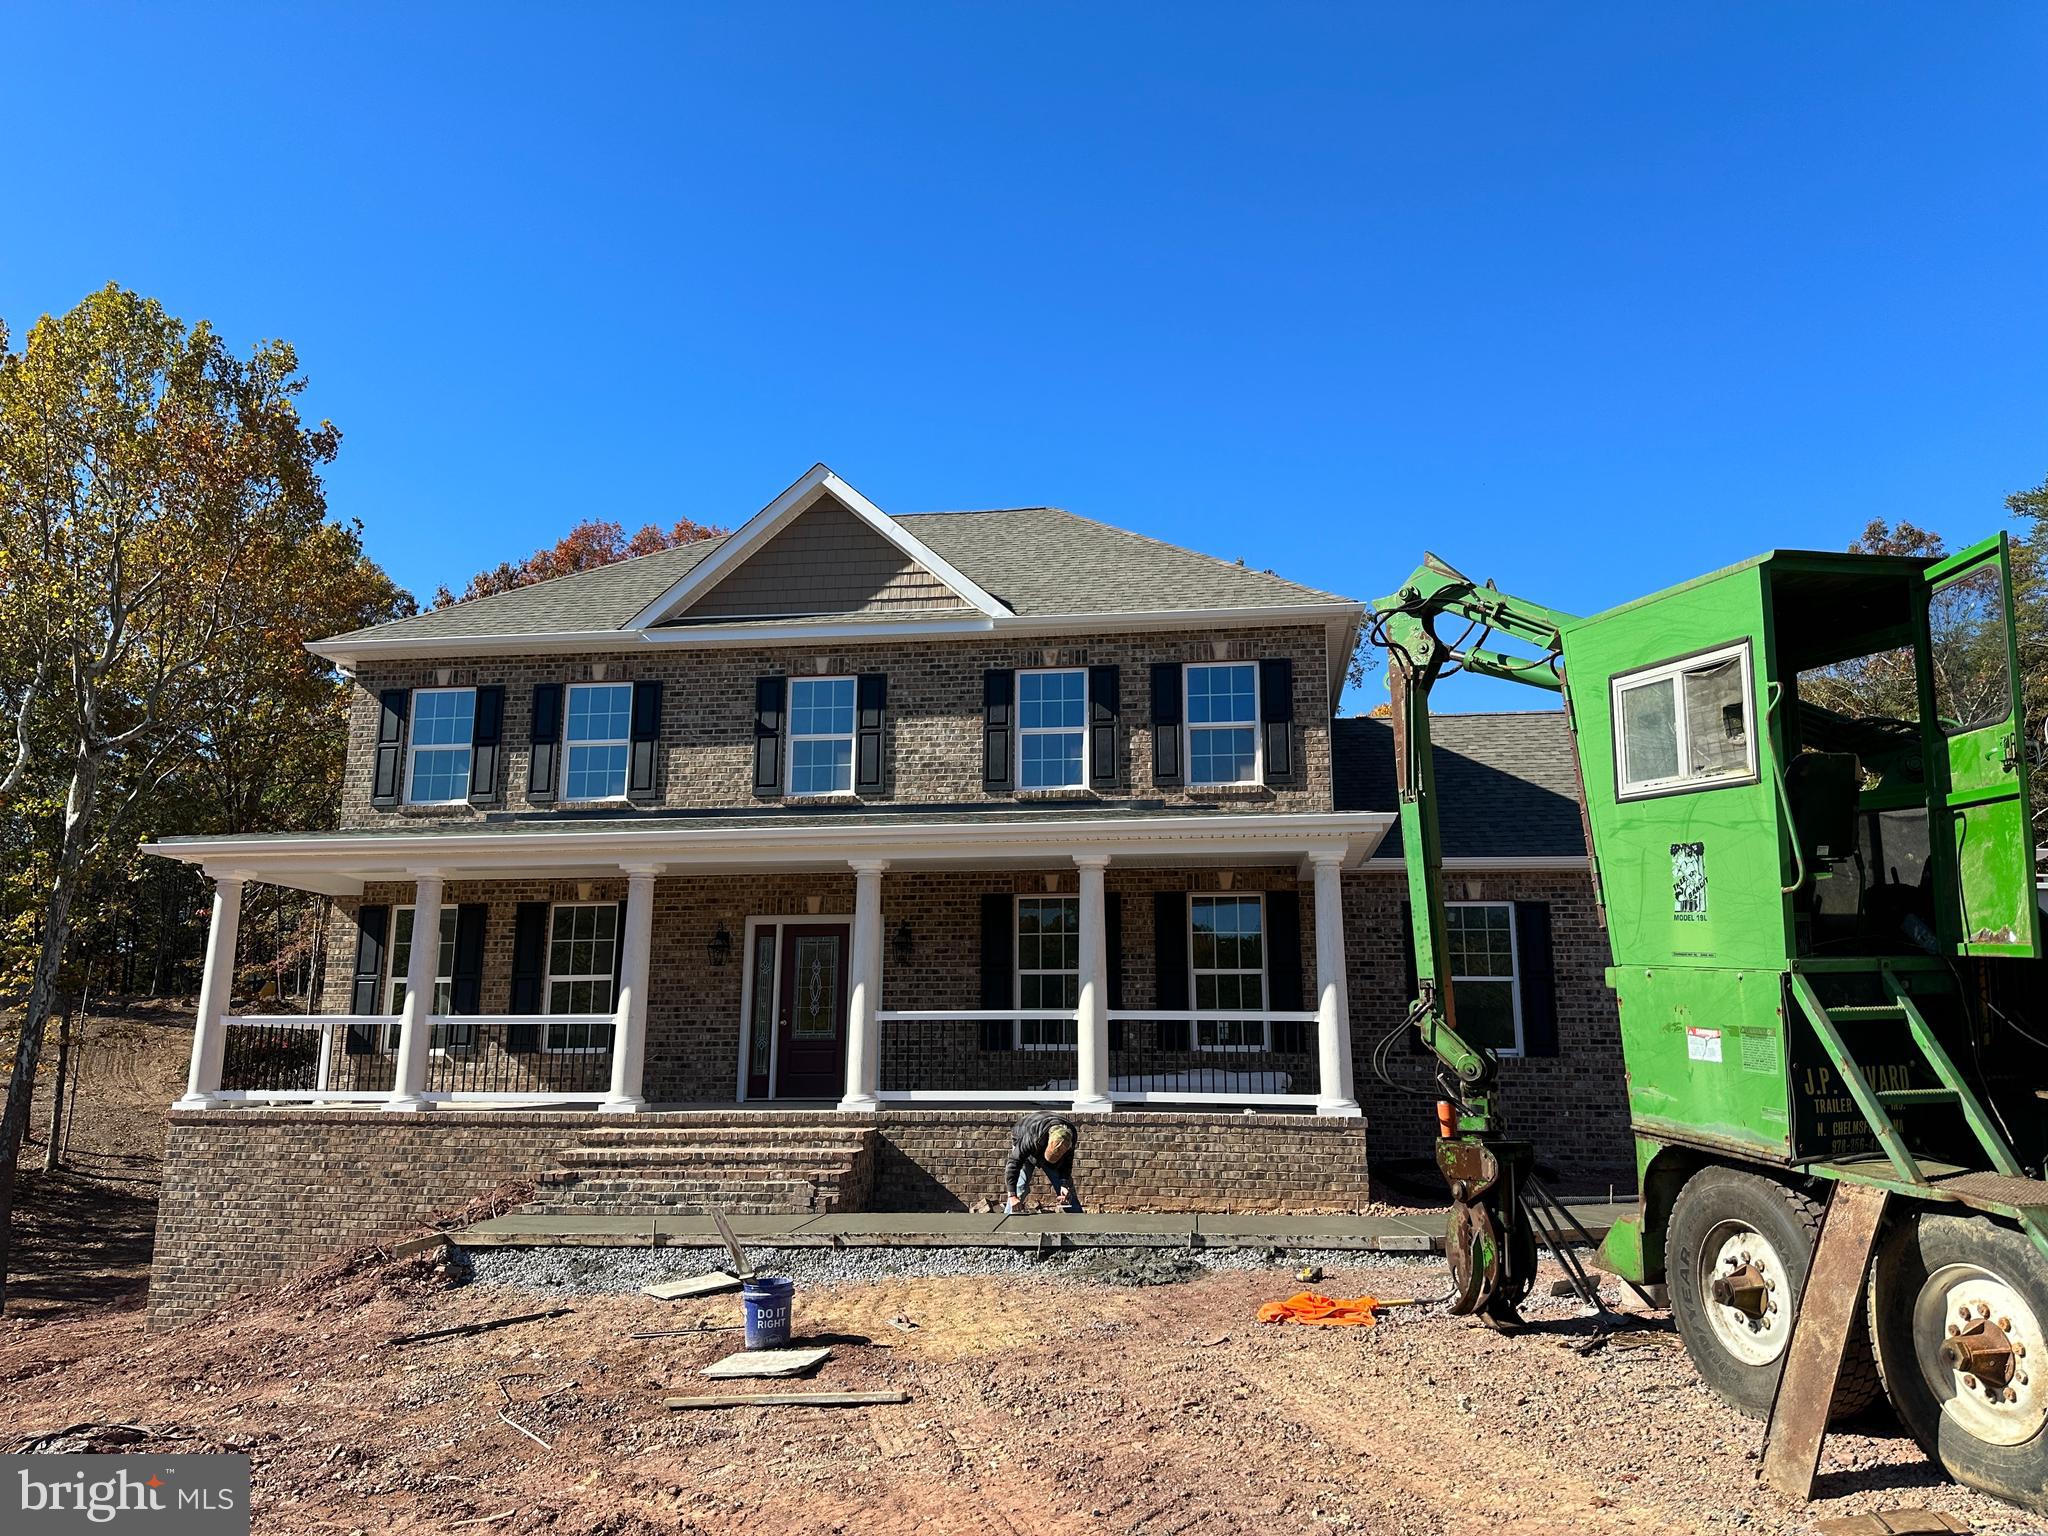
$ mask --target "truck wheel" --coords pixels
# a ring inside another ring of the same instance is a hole
[[[1798,1192],[1765,1177],[1715,1165],[1695,1174],[1676,1196],[1667,1232],[1667,1281],[1675,1324],[1700,1375],[1719,1397],[1747,1415],[1768,1416],[1814,1249],[1823,1207]],[[1837,1421],[1863,1411],[1882,1395],[1864,1328],[1859,1324],[1850,1337],[1830,1414]]]
[[[1904,1424],[1928,1453],[1959,1481],[2034,1510],[2048,1512],[2048,1352],[2048,1263],[2022,1234],[1983,1217],[1921,1213],[1899,1222],[1887,1236],[1876,1258],[1869,1294],[1869,1318],[1883,1383]]]

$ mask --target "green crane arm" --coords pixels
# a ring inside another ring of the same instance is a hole
[[[1449,960],[1439,821],[1433,770],[1429,707],[1431,691],[1448,666],[1562,692],[1562,628],[1573,616],[1523,601],[1471,580],[1431,554],[1395,594],[1373,603],[1372,639],[1389,651],[1388,675],[1399,794],[1398,814],[1407,869],[1417,989],[1410,1016],[1423,1041],[1456,1079],[1456,1129],[1460,1135],[1488,1136],[1497,1132],[1493,1087],[1498,1065],[1493,1052],[1459,1034]],[[1490,648],[1484,643],[1495,633],[1512,637],[1539,652],[1527,658]],[[1469,626],[1459,640],[1448,643],[1437,634],[1437,621],[1447,614]]]

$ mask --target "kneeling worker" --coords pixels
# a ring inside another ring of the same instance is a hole
[[[1048,1112],[1036,1112],[1018,1122],[1004,1173],[1006,1214],[1015,1214],[1029,1187],[1034,1167],[1042,1170],[1061,1202],[1061,1210],[1078,1213],[1081,1209],[1071,1172],[1078,1138],[1071,1119]]]

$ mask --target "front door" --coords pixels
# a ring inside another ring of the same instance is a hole
[[[777,953],[775,971],[773,1093],[778,1098],[838,1099],[844,1090],[850,932],[846,923],[785,923],[760,933],[759,938],[775,933]]]

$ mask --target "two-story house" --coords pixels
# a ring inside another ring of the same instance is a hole
[[[264,1157],[333,1168],[356,1145],[411,1169],[442,1168],[420,1149],[475,1136],[462,1166],[510,1174],[586,1126],[729,1124],[732,1114],[841,1116],[884,1133],[869,1197],[958,1203],[994,1149],[989,1111],[1030,1104],[1154,1110],[1102,1119],[1094,1199],[1109,1206],[1346,1208],[1366,1198],[1355,1058],[1400,1021],[1399,862],[1378,855],[1395,819],[1382,774],[1337,759],[1389,753],[1369,722],[1333,720],[1365,611],[1359,602],[1048,508],[890,516],[820,465],[731,534],[341,636],[313,647],[354,678],[343,824],[329,834],[166,840],[153,851],[203,865],[217,886],[189,1083],[172,1127],[202,1189],[209,1158],[248,1170],[248,1136],[281,1137]],[[1473,1001],[1509,1052],[1558,1053],[1550,880],[1590,928],[1582,845],[1563,822],[1537,853],[1510,856],[1495,875],[1545,899],[1471,899],[1453,910]],[[240,891],[256,880],[337,897],[324,1009],[308,1017],[250,1015],[231,999]],[[430,1141],[381,1112],[432,1109]],[[1374,1016],[1353,1021],[1355,989],[1371,990]]]

